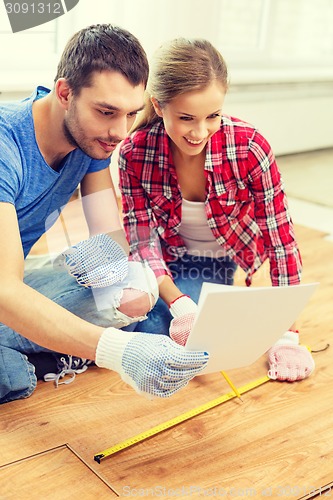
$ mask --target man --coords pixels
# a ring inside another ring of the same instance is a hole
[[[62,55],[52,91],[39,86],[32,96],[19,103],[12,103],[0,105],[0,228],[2,236],[0,246],[0,403],[30,396],[37,385],[36,367],[39,353],[66,353],[57,357],[58,364],[63,365],[55,379],[67,372],[83,371],[92,359],[98,366],[117,371],[123,379],[139,392],[165,397],[172,395],[204,368],[207,362],[207,353],[186,350],[165,336],[124,331],[117,328],[142,319],[157,300],[156,285],[151,271],[140,264],[127,262],[126,244],[118,217],[108,160],[119,142],[124,139],[138,112],[143,106],[143,97],[148,75],[147,58],[138,40],[125,30],[107,24],[88,27],[75,34],[69,41]],[[79,184],[86,218],[91,237],[76,244],[61,254],[60,266],[50,266],[24,274],[24,260],[32,246],[49,226],[53,224]]]

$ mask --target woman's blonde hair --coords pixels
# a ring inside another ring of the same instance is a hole
[[[172,101],[177,96],[193,90],[204,90],[208,85],[214,81],[219,82],[227,92],[228,82],[228,74],[226,64],[222,56],[219,52],[209,41],[202,39],[193,39],[177,38],[161,46],[156,52],[150,66],[150,71],[145,98],[145,108],[140,114],[134,126],[132,131],[156,123],[162,119],[156,114],[150,99],[152,95],[158,102],[161,108]]]

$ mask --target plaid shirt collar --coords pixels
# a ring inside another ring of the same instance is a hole
[[[170,145],[170,140],[167,134],[162,121],[160,121],[153,126],[150,131],[148,137],[148,146],[154,149],[158,146],[159,166],[162,174],[170,171],[175,171]],[[205,170],[209,172],[222,172],[222,160],[221,141],[219,137],[220,133],[220,129],[209,139],[206,148]],[[222,119],[222,125],[223,123],[223,117]]]

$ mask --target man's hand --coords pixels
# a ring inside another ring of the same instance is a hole
[[[189,351],[173,342],[170,338],[164,335],[120,331],[114,328],[107,328],[102,334],[97,347],[95,361],[97,366],[107,368],[118,372],[124,381],[134,388],[137,392],[152,396],[169,397],[187,385],[189,381],[204,369],[208,361],[208,354],[200,351]]]
[[[102,233],[80,242],[64,251],[55,261],[55,266],[59,265],[65,268],[71,276],[73,276],[79,284],[87,288],[100,288],[112,285],[123,280],[126,276],[128,272],[128,258],[122,247],[108,235]]]
[[[311,354],[307,347],[299,344],[299,336],[297,332],[291,331],[287,331],[283,336],[268,352],[269,367],[268,376],[274,380],[287,381],[291,382],[307,378],[313,371],[315,367],[315,363]]]
[[[185,346],[188,337],[191,330],[193,326],[197,311],[198,306],[195,302],[186,295],[182,295],[170,304],[170,311],[174,319],[171,321],[170,326],[169,332],[170,336],[176,343],[180,345]]]

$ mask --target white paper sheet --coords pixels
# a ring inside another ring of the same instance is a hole
[[[254,287],[248,288],[204,283],[200,294],[198,314],[185,348],[206,351],[211,355],[207,367],[201,374],[214,372],[236,368],[252,364],[272,346],[291,326],[299,315],[319,283],[281,287]]]

